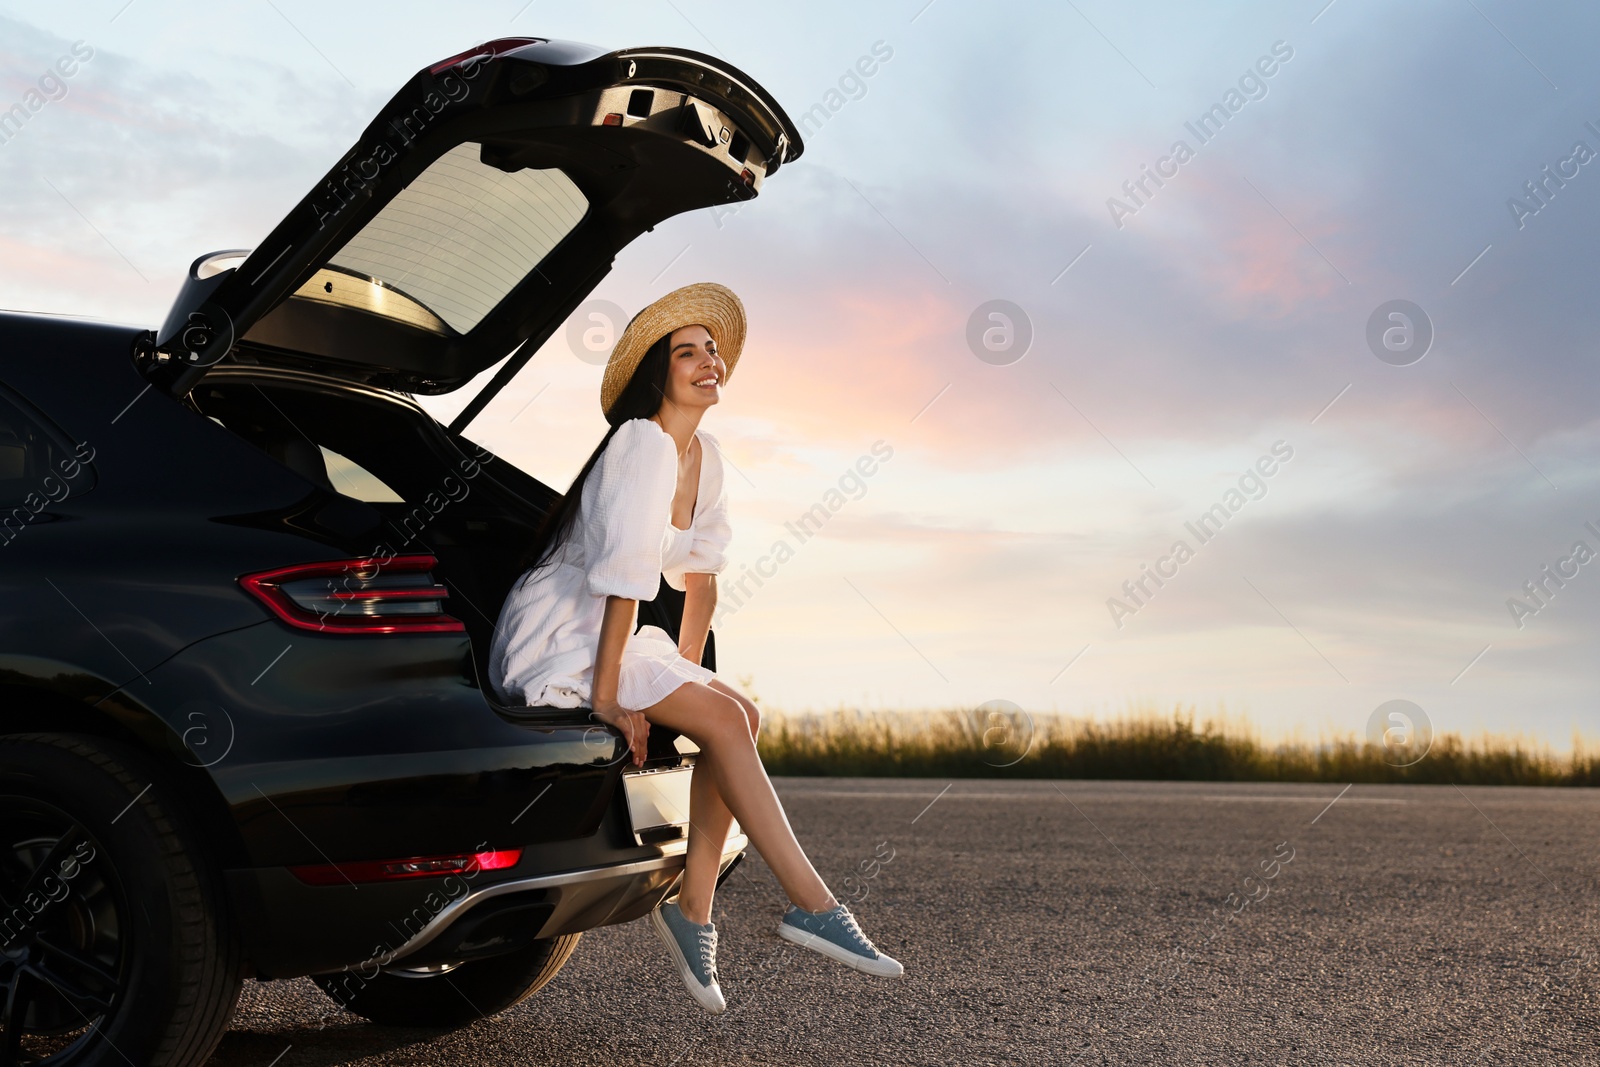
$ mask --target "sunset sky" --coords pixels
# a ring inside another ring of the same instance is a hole
[[[217,248],[252,247],[346,150],[381,104],[418,68],[489,38],[527,34],[619,47],[668,43],[718,54],[759,80],[807,130],[805,154],[735,213],[697,212],[668,221],[627,249],[593,297],[632,313],[666,290],[700,279],[729,284],[747,303],[750,338],[722,402],[703,422],[727,451],[735,539],[723,590],[787,536],[795,553],[718,625],[720,673],[781,709],[950,707],[1006,699],[1034,711],[1111,715],[1137,702],[1243,712],[1272,734],[1358,734],[1383,701],[1414,700],[1441,730],[1525,732],[1564,747],[1574,730],[1600,735],[1600,568],[1573,547],[1600,548],[1600,426],[1597,420],[1595,239],[1600,233],[1600,10],[1575,3],[1529,8],[1498,0],[1118,4],[820,3],[778,10],[694,0],[596,4],[544,1],[372,8],[280,0],[214,5],[99,0],[73,5],[0,4],[0,110],[20,101],[77,41],[93,54],[0,150],[0,306],[157,325],[192,258]],[[600,371],[559,332],[474,423],[471,436],[561,490],[605,429],[597,401]],[[1371,337],[1433,334],[1420,361],[1369,343],[1369,319],[1392,300],[1421,307],[1426,323],[1380,316]],[[1022,309],[1009,352],[968,341],[1004,324],[977,313],[992,300]],[[801,545],[784,524],[832,502],[823,530]],[[1204,541],[1188,526],[1219,503],[1227,521]],[[876,472],[854,484],[846,473],[878,447]],[[427,403],[447,419],[472,390]]]

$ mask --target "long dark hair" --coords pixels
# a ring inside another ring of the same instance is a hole
[[[525,576],[549,563],[559,548],[570,536],[586,480],[620,426],[631,419],[648,418],[656,414],[664,401],[670,358],[670,333],[658,339],[648,348],[630,379],[606,415],[609,428],[563,496],[553,503],[536,530],[532,543],[521,561]]]

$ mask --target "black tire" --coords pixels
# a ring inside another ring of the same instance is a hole
[[[0,738],[0,911],[0,1067],[22,1062],[64,1067],[139,1064],[154,1067],[190,1067],[204,1063],[227,1028],[241,985],[241,949],[226,912],[218,874],[203,860],[198,842],[170,806],[174,799],[152,764],[133,748],[98,737],[33,734]]]
[[[449,970],[431,974],[402,975],[384,971],[368,978],[352,971],[312,977],[316,984],[342,1008],[381,1025],[454,1030],[497,1014],[523,1001],[551,981],[571,956],[582,934],[574,934],[539,940],[513,953],[463,963]]]

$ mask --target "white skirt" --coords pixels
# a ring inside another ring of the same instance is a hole
[[[530,581],[519,583],[508,597],[500,619],[491,656],[491,677],[502,679],[503,697],[508,703],[563,708],[590,707],[594,662],[606,598],[589,595],[583,569],[562,561]],[[685,682],[710,683],[715,672],[682,656],[672,638],[658,626],[648,624],[629,636],[621,656],[617,700],[627,710],[642,711],[663,700]]]

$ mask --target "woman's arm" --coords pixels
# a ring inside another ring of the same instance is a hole
[[[634,625],[637,600],[608,594],[603,613],[591,686],[591,706],[596,717],[620,730],[628,742],[634,764],[641,767],[646,759],[649,724],[642,712],[627,710],[617,703],[620,675],[621,656]]]
[[[697,665],[701,664],[718,595],[717,576],[713,573],[690,573],[685,575],[686,599],[680,627],[679,651],[682,656]]]

